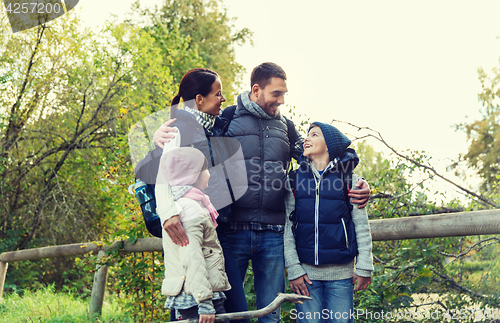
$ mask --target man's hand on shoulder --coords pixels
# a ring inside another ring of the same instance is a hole
[[[363,178],[356,183],[355,188],[356,189],[351,189],[348,194],[351,199],[351,203],[358,204],[358,208],[365,208],[368,202],[370,195],[370,189],[368,184]]]

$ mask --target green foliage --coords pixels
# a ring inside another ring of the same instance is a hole
[[[433,308],[439,315],[439,319],[425,318],[421,322],[442,322],[444,315],[451,310],[470,308],[474,305],[498,307],[500,303],[497,271],[498,261],[492,257],[492,250],[498,250],[500,240],[485,240],[489,237],[450,237],[430,239],[415,239],[395,241],[379,241],[373,243],[373,253],[376,265],[372,283],[368,290],[356,293],[356,308],[374,312],[408,313],[416,311],[424,312],[429,310],[429,306],[419,307],[423,303],[434,303]],[[389,218],[461,211],[466,209],[462,202],[454,200],[444,205],[439,205],[429,198],[431,192],[427,187],[427,183],[432,180],[429,173],[404,159],[398,158],[388,159],[364,142],[359,142],[355,148],[361,160],[357,170],[371,185],[372,194],[368,208],[369,218]],[[405,153],[420,163],[430,166],[430,159],[422,152],[409,152]],[[431,301],[420,301],[420,295],[432,294],[435,299]],[[457,261],[449,263],[449,257],[445,255],[460,255]],[[374,320],[363,318],[359,321],[374,322]]]
[[[476,170],[482,181],[481,187],[483,192],[496,194],[497,198],[500,191],[499,183],[500,163],[500,107],[499,103],[500,93],[500,68],[493,69],[493,76],[488,75],[482,68],[478,69],[479,78],[482,88],[479,99],[484,107],[482,111],[483,116],[481,120],[477,120],[469,123],[458,124],[456,128],[466,132],[467,138],[470,143],[467,153],[460,156],[460,161],[465,161],[468,166]]]
[[[7,278],[4,290],[22,295],[29,290],[37,290],[46,286],[47,282],[51,282],[53,287],[59,290],[71,292],[77,294],[81,297],[86,297],[90,296],[93,280],[92,275],[89,275],[89,269],[85,266],[79,264],[77,257],[60,257],[55,261],[52,259],[42,259],[38,260],[9,263]]]
[[[179,83],[182,77],[189,69],[197,67],[204,67],[212,69],[220,75],[223,82],[225,95],[229,105],[233,104],[236,92],[241,84],[241,75],[244,71],[244,67],[236,62],[235,57],[234,47],[249,41],[252,33],[246,28],[239,30],[234,30],[233,19],[227,16],[227,11],[224,7],[222,0],[166,0],[158,12],[143,11],[143,14],[151,20],[152,25],[148,25],[147,30],[151,30],[163,53],[171,57],[170,65],[175,84]],[[183,48],[177,47],[179,43],[184,44]]]
[[[248,31],[232,32],[229,18],[216,0],[196,9],[194,16],[186,15],[190,2],[170,4],[178,9],[167,18],[145,12],[146,28],[140,28],[129,23],[111,23],[98,34],[81,30],[76,11],[42,26],[11,35],[0,33],[0,172],[0,194],[3,202],[0,208],[0,252],[20,249],[97,240],[135,239],[148,233],[142,225],[142,216],[133,195],[128,194],[127,189],[134,180],[133,165],[149,148],[143,144],[137,155],[131,156],[128,144],[128,134],[131,127],[153,113],[162,112],[141,129],[143,137],[136,139],[142,143],[164,120],[170,100],[177,91],[180,76],[191,68],[207,66],[219,71],[227,88],[235,90],[242,67],[235,62],[233,46],[248,38]],[[81,266],[88,266],[88,262],[65,257],[62,261],[47,260],[13,263],[9,267],[19,275],[7,275],[6,291],[21,291],[30,287],[36,288],[54,282],[57,289],[68,288],[86,295],[92,279]],[[201,23],[213,28],[205,33],[192,26]],[[9,25],[3,15],[0,26],[4,31]],[[138,255],[129,255],[123,259],[137,260]],[[130,295],[136,294],[134,288],[130,287]],[[124,273],[118,281],[126,280]],[[136,275],[132,269],[128,275]],[[195,45],[193,36],[198,37]]]
[[[42,322],[46,323],[67,322],[95,323],[132,322],[132,319],[123,313],[120,309],[115,299],[108,297],[103,307],[102,317],[98,318],[92,318],[87,316],[88,302],[71,293],[54,293],[54,286],[49,286],[34,292],[27,291],[22,297],[15,293],[5,295],[0,302],[0,323],[25,322]]]
[[[100,265],[105,264],[112,266],[109,275],[110,279],[108,282],[110,292],[117,295],[125,313],[135,321],[148,322],[168,321],[170,318],[170,311],[164,309],[165,298],[161,293],[161,286],[164,275],[163,259],[161,253],[138,253],[136,254],[117,251],[108,254],[104,259],[99,259]]]
[[[464,207],[455,200],[449,202],[445,205],[438,205],[436,201],[440,199],[440,193],[430,191],[426,184],[434,179],[428,170],[423,170],[414,164],[400,158],[387,159],[381,152],[376,152],[366,141],[356,142],[354,147],[361,161],[356,170],[370,184],[371,192],[371,206],[368,210],[370,218],[388,218],[462,211]],[[407,154],[414,160],[425,165],[430,165],[431,159],[424,152],[408,151]]]
[[[44,25],[9,37],[6,41],[6,48],[0,60],[0,70],[9,72],[7,81],[2,85],[0,98],[4,112],[3,126],[0,133],[1,176],[3,180],[0,187],[3,202],[0,211],[0,239],[2,243],[2,251],[43,245],[60,244],[92,240],[105,232],[106,225],[95,225],[108,210],[107,197],[99,194],[101,183],[97,177],[99,154],[112,145],[117,132],[116,122],[118,97],[126,90],[119,80],[125,70],[120,68],[117,57],[110,54],[102,44],[92,41],[91,34],[77,30],[78,20],[73,13],[56,20],[49,26]],[[62,276],[63,272],[71,272],[72,261],[62,261],[53,264],[52,268],[34,271],[34,275],[43,283]],[[8,276],[9,284],[21,284],[23,279],[12,281],[12,276]]]
[[[169,103],[183,74],[193,67],[209,67],[221,74],[229,104],[241,80],[242,67],[234,61],[234,46],[249,39],[249,30],[232,31],[232,25],[220,0],[168,0],[158,12],[142,11],[146,27],[141,29],[128,23],[111,24],[98,35],[80,31],[74,12],[43,26],[9,36],[0,32],[0,174],[3,179],[0,188],[2,203],[0,211],[0,252],[22,248],[96,240],[112,241],[148,237],[137,202],[126,190],[133,181],[133,164],[150,148],[140,145],[136,155],[130,157],[128,133],[133,124],[137,137],[132,137],[133,142],[150,141],[150,133],[164,120]],[[114,250],[101,259],[94,256],[12,263],[7,276],[6,291],[24,293],[23,299],[13,293],[0,303],[0,318],[49,322],[165,321],[169,319],[160,290],[164,263],[159,253],[126,253]],[[440,313],[477,304],[482,307],[499,308],[500,283],[497,240],[485,241],[486,237],[451,237],[373,243],[376,266],[372,284],[367,291],[355,293],[355,307],[374,312],[393,312],[420,309],[419,295],[438,294]],[[357,170],[370,184],[373,193],[368,208],[370,218],[377,219],[460,211],[480,208],[476,203],[466,205],[458,200],[438,205],[439,193],[431,192],[427,185],[433,178],[431,173],[404,159],[383,156],[364,141],[354,146],[362,160]],[[485,107],[484,120],[460,125],[471,141],[469,152],[461,158],[477,170],[483,181],[483,190],[491,200],[500,201],[499,182],[498,69],[492,79],[480,71],[483,92],[479,95]],[[113,303],[112,316],[99,319],[86,319],[87,302],[52,300],[52,289],[65,289],[82,297],[88,297],[95,268],[105,264],[109,266],[108,291],[118,300]],[[250,309],[256,307],[252,276],[250,269],[244,284]],[[406,155],[427,166],[432,159],[423,152],[408,151]],[[37,289],[52,282],[54,287],[32,295],[26,287]],[[292,305],[287,304],[282,307],[285,322],[291,321],[289,314]],[[302,120],[296,125],[305,131],[309,120]],[[374,319],[359,318],[363,322],[378,322]],[[425,319],[420,322],[439,322],[443,320]],[[4,18],[0,27],[5,29],[7,24]],[[124,309],[122,314],[116,307],[117,303]],[[142,120],[155,112],[150,120]]]

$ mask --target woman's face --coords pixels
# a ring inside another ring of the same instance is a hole
[[[201,96],[201,100],[197,101],[199,111],[209,114],[214,115],[219,115],[221,108],[221,106],[226,100],[222,93],[222,85],[221,81],[218,76],[212,85],[212,91],[206,96]]]

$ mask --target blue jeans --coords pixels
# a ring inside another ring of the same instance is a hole
[[[297,323],[317,323],[324,322],[349,323],[353,323],[353,289],[352,278],[334,281],[326,281],[312,280],[312,285],[306,284],[312,300],[304,301],[303,304],[296,304]]]
[[[195,306],[188,309],[183,310],[179,309],[179,310],[182,320],[192,319],[196,319],[199,318],[198,310],[198,306]],[[214,302],[213,300],[213,305],[216,311],[216,314],[223,314],[225,313],[224,302],[220,300],[215,300]],[[219,323],[230,323],[227,321],[223,321]]]
[[[284,293],[285,287],[284,248],[283,234],[269,230],[261,231],[232,231],[227,234],[233,256],[237,265],[243,282],[250,260],[252,261],[252,265],[254,277],[254,285],[256,293],[257,310],[263,308],[270,304],[277,296],[278,293]],[[272,313],[258,319],[258,323],[275,323],[280,321],[281,317],[280,307]]]
[[[220,223],[217,228],[218,238],[222,247],[225,261],[225,271],[232,288],[224,292],[227,298],[224,304],[224,306],[226,313],[240,312],[244,312],[248,310],[245,294],[243,287],[243,280],[240,278],[239,269],[232,255],[228,238],[226,233],[227,229],[227,224],[223,223]],[[231,323],[250,323],[250,319],[241,319],[239,320],[232,320]]]

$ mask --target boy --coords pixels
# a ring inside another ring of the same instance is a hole
[[[289,198],[289,209],[294,210],[285,226],[285,263],[291,288],[296,294],[309,296],[314,299],[297,305],[297,322],[352,322],[353,302],[353,286],[356,282],[356,290],[364,290],[371,282],[371,273],[373,269],[371,237],[366,210],[358,208],[347,202],[349,186],[354,187],[360,177],[351,173],[359,161],[354,149],[347,149],[352,142],[335,127],[321,122],[314,122],[309,129],[304,145],[304,153],[299,159],[299,168],[290,173],[290,182],[295,198]],[[356,271],[353,267],[357,256]]]

